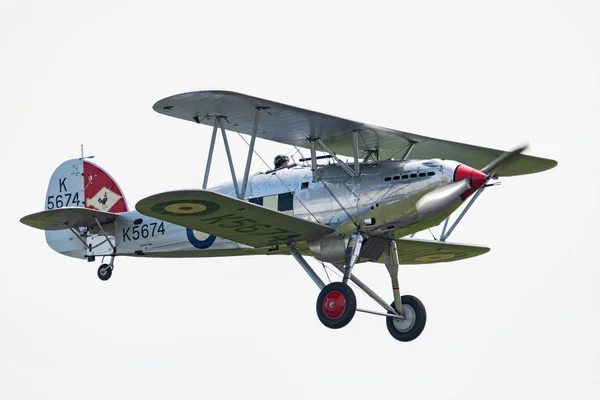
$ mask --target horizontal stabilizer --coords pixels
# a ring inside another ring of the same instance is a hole
[[[143,199],[136,204],[137,211],[147,216],[167,221],[188,228],[258,248],[263,247],[302,241],[316,240],[334,232],[332,228],[285,214],[245,201],[233,198],[214,192],[202,190],[182,190],[157,194]]]
[[[20,221],[24,224],[32,227],[44,230],[61,230],[71,228],[88,227],[97,226],[96,218],[102,225],[115,221],[119,214],[84,208],[66,207],[43,211],[23,217]]]
[[[478,256],[489,252],[491,248],[477,246],[443,242],[412,239],[396,239],[398,250],[400,264],[425,264],[442,263],[461,260]],[[378,261],[384,263],[383,255]]]

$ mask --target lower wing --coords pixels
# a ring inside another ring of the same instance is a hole
[[[332,228],[275,211],[265,207],[210,191],[200,190],[182,190],[157,194],[143,199],[136,204],[137,211],[147,216],[167,221],[185,227],[258,248],[296,242],[316,240],[334,232]]]
[[[461,260],[478,256],[489,252],[491,248],[477,246],[442,242],[411,239],[396,239],[398,250],[400,264],[426,264],[441,263]],[[383,263],[383,255],[376,261]]]

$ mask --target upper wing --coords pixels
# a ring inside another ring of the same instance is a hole
[[[336,231],[329,227],[301,219],[251,203],[233,198],[218,193],[202,190],[183,190],[157,194],[143,199],[136,204],[136,209],[142,214],[254,247],[262,247],[301,241],[315,240]]]
[[[167,115],[212,126],[216,115],[223,116],[224,128],[246,134],[252,134],[257,106],[266,108],[261,114],[257,136],[269,140],[300,147],[308,147],[307,138],[320,138],[333,151],[341,155],[353,155],[353,131],[359,131],[359,147],[362,152],[378,151],[381,159],[400,158],[411,143],[415,144],[410,154],[411,159],[441,158],[459,161],[478,169],[483,167],[504,152],[499,150],[432,138],[401,131],[389,129],[345,119],[228,91],[201,91],[176,95],[158,101],[153,107],[155,111]],[[557,161],[525,155],[519,155],[514,161],[501,167],[497,172],[497,176],[509,176],[527,174],[547,170],[557,165]]]
[[[107,224],[114,221],[118,218],[118,214],[85,208],[76,208],[67,207],[43,211],[23,217],[20,221],[25,224],[32,227],[45,230],[59,230],[71,228],[86,227],[97,227],[96,218],[100,224]]]

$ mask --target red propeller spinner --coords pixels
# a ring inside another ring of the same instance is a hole
[[[484,185],[487,181],[487,177],[485,173],[463,164],[460,164],[456,169],[454,173],[454,181],[457,182],[461,181],[465,179],[470,179],[470,184],[471,188],[464,192],[461,196],[464,200]]]
[[[489,164],[480,170],[477,170],[471,167],[462,164],[457,167],[454,174],[454,181],[458,182],[464,179],[470,178],[470,183],[471,189],[469,189],[460,196],[465,199],[485,184],[489,178],[493,176],[502,165],[509,163],[516,157],[524,151],[528,146],[525,144],[509,152],[506,152],[500,155]]]

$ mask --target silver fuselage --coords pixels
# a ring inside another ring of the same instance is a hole
[[[311,167],[299,166],[268,173],[257,173],[249,179],[246,199],[272,209],[326,225],[337,230],[332,236],[348,236],[360,229],[366,235],[393,236],[397,238],[437,225],[461,204],[457,202],[433,215],[420,213],[418,205],[420,199],[433,190],[452,183],[454,172],[459,162],[435,160],[384,161],[360,163],[360,176],[351,176],[339,166],[334,164],[319,167],[317,171],[317,181],[313,182]],[[117,255],[135,255],[155,257],[202,257],[253,254],[280,254],[280,249],[258,249],[142,215],[135,210],[121,214],[114,227],[114,237]],[[101,235],[92,235],[88,239],[91,249],[86,256],[111,255],[112,250]],[[235,193],[233,183],[228,183],[210,189],[234,197]]]

